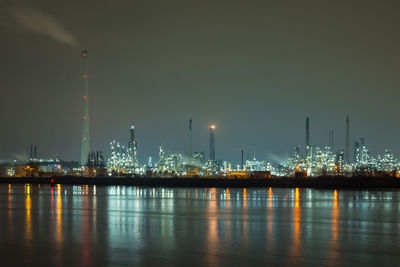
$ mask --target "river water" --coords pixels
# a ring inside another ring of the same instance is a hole
[[[264,188],[260,189],[220,189],[210,188],[188,189],[148,188],[117,186],[85,186],[0,184],[0,266],[28,265],[33,266],[109,266],[131,265],[138,266],[354,266],[398,266],[400,262],[400,191],[356,191]]]

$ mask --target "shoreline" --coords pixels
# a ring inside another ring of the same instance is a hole
[[[352,189],[356,190],[371,189],[400,189],[400,178],[388,177],[367,177],[363,176],[351,177],[332,177],[328,176],[312,178],[294,178],[286,177],[259,179],[236,179],[214,178],[171,178],[149,177],[88,177],[63,176],[59,177],[0,177],[0,183],[14,184],[18,183],[41,184],[86,185],[111,186],[115,185],[128,186],[160,187],[183,188],[230,188],[247,188],[245,187],[260,188],[272,187],[281,188],[304,188],[327,189]]]

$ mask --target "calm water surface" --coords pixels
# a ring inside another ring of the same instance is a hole
[[[123,265],[146,266],[356,266],[400,266],[400,191],[345,191],[302,189],[173,189],[114,186],[105,187],[87,186],[12,185],[2,184],[0,188],[0,246],[1,266],[33,265],[38,266],[107,266]]]

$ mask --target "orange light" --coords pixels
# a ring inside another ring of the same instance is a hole
[[[86,120],[87,118],[88,117],[84,116],[83,119]]]
[[[211,125],[210,128],[213,130],[215,130],[216,126],[215,128],[215,125]]]
[[[299,190],[299,188],[295,188],[295,200],[299,200],[300,195]]]
[[[85,95],[84,94],[83,99],[86,100],[87,96]]]
[[[26,187],[26,194],[28,194],[29,195],[31,191],[31,188],[29,184],[27,184]]]
[[[269,201],[268,205],[271,209],[273,207],[272,202],[273,193],[272,191],[272,187],[269,187],[268,196]]]
[[[338,194],[337,190],[334,190],[334,199],[338,199]]]
[[[87,78],[87,74],[83,74],[82,76],[83,78]]]

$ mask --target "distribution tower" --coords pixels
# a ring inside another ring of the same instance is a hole
[[[210,126],[210,131],[209,142],[210,158],[208,158],[212,161],[215,161],[215,125],[213,124],[211,125]]]
[[[88,86],[88,51],[84,50],[81,52],[82,66],[82,77],[81,75],[82,83],[82,119],[81,140],[81,165],[86,166],[90,149],[89,122],[89,109]]]

